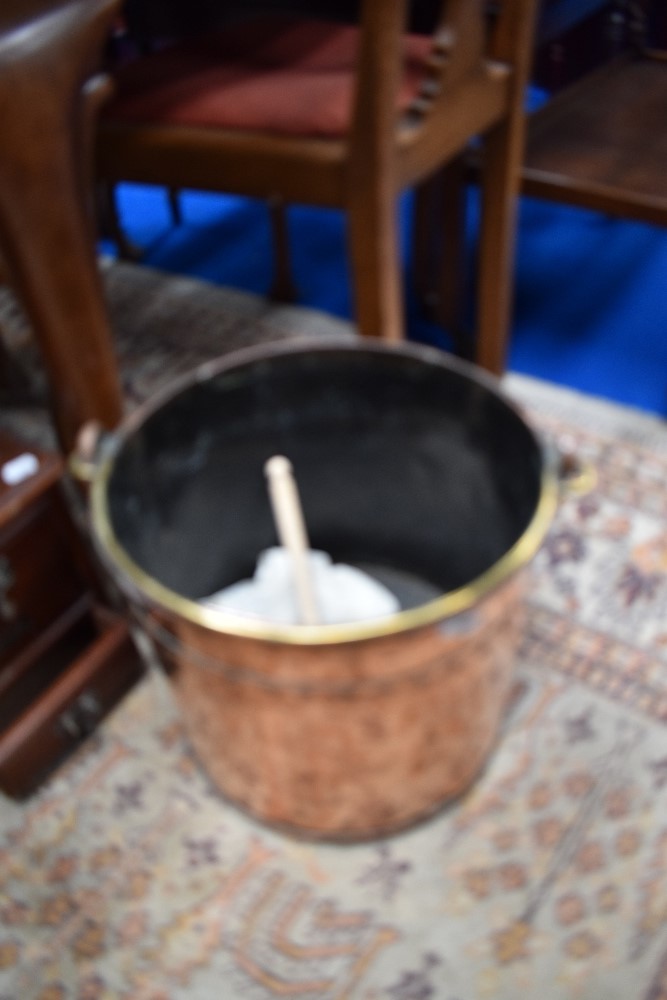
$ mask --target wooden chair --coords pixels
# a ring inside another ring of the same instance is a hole
[[[523,147],[523,93],[531,52],[534,0],[503,0],[490,20],[483,0],[445,0],[434,37],[405,34],[408,0],[363,0],[358,27],[304,19],[254,20],[202,38],[183,40],[118,69],[116,98],[105,110],[97,136],[97,172],[106,183],[129,180],[182,188],[216,190],[268,199],[274,204],[302,203],[343,209],[348,215],[350,255],[358,325],[362,333],[397,341],[404,336],[403,291],[395,206],[401,190],[426,180],[456,158],[476,136],[484,140],[483,209],[479,259],[477,362],[494,371],[502,371],[510,314],[515,206]]]
[[[102,48],[119,5],[118,0],[3,0],[0,16],[0,119],[2,123],[3,154],[0,158],[0,251],[8,277],[29,317],[44,362],[51,391],[52,409],[61,445],[69,452],[81,425],[91,418],[111,427],[120,419],[122,405],[110,330],[96,262],[94,232],[86,193],[91,179],[89,167],[93,116],[106,92],[105,78],[97,73]]]

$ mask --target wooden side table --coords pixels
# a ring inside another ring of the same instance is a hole
[[[667,105],[667,52],[637,50],[625,53],[570,86],[534,114],[529,121],[526,152],[522,172],[523,194],[557,201],[658,225],[667,225],[667,130],[665,116]]]
[[[0,791],[18,799],[30,794],[53,769],[92,732],[100,720],[140,677],[143,669],[124,620],[98,602],[87,573],[85,554],[69,514],[62,487],[63,464],[57,455],[39,451],[0,431]]]

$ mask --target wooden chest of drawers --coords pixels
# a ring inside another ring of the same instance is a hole
[[[84,739],[141,674],[141,664],[125,622],[100,602],[90,572],[86,555],[72,523],[62,489],[62,461],[54,454],[38,452],[0,431],[0,791],[17,798],[28,795]]]

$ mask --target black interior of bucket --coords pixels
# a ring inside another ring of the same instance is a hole
[[[470,581],[497,561],[521,537],[535,510],[540,491],[541,453],[533,434],[511,407],[484,385],[441,363],[427,363],[419,356],[346,347],[275,355],[220,372],[193,384],[162,405],[122,439],[107,487],[111,526],[122,547],[142,569],[176,592],[197,599],[253,573],[258,552],[277,543],[262,465],[272,454],[284,454],[293,462],[312,546],[329,552],[336,561],[386,566],[420,576],[444,593]]]

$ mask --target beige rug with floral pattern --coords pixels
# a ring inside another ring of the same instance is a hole
[[[155,674],[136,687],[90,741],[26,804],[0,799],[0,997],[4,1000],[433,1000],[566,1000],[656,1000],[667,997],[667,426],[656,419],[514,375],[505,383],[540,428],[594,462],[599,476],[593,493],[564,501],[536,565],[529,620],[520,651],[515,692],[500,744],[484,774],[463,799],[428,822],[383,842],[344,847],[304,843],[264,828],[237,812],[211,789],[192,754],[165,683]],[[247,301],[250,325],[273,321],[264,303]],[[147,368],[141,364],[127,384],[138,398],[146,389]],[[154,367],[163,372],[178,344],[165,341]]]

